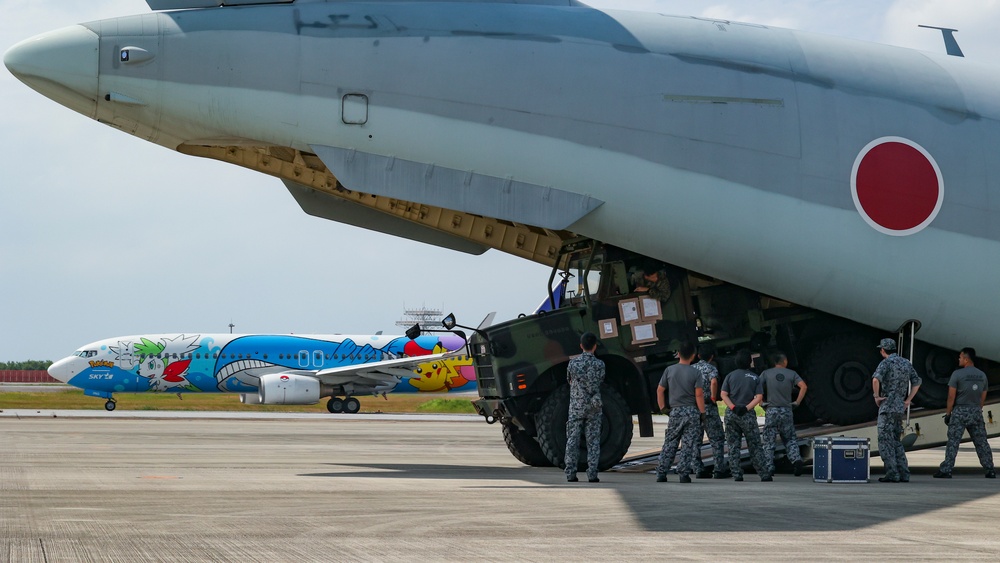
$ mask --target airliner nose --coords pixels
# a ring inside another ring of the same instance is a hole
[[[4,64],[17,78],[33,89],[60,104],[92,118],[96,117],[98,90],[99,35],[82,25],[73,25],[27,39],[11,47],[4,55]]]
[[[74,366],[75,355],[70,357],[64,358],[52,364],[47,370],[49,375],[56,380],[66,383],[75,375],[78,370]]]

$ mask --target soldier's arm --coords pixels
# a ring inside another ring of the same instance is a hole
[[[705,400],[704,399],[703,388],[699,386],[695,390],[695,398],[698,409],[701,414],[705,414],[706,410]]]
[[[910,404],[913,398],[917,393],[921,385],[921,380],[916,373],[916,371],[911,369],[911,374],[910,381],[912,386],[909,394],[904,404],[907,408]]]
[[[761,403],[763,399],[763,393],[758,393],[754,398],[746,407],[748,411],[752,411]]]
[[[723,390],[721,394],[722,399],[729,409],[731,409],[735,408],[735,407],[734,403],[730,400],[728,391]]]
[[[796,405],[801,404],[806,394],[808,387],[804,380],[799,382],[799,392],[794,402]]]
[[[872,384],[874,399],[877,406],[885,399],[882,397],[880,397],[880,381],[876,378],[872,378]]]
[[[657,399],[659,408],[661,412],[666,408],[666,389],[662,385],[658,385],[657,390]]]
[[[983,391],[981,396],[980,407],[983,408],[985,403],[985,400],[987,395],[987,391]]]
[[[710,382],[710,388],[711,398],[713,402],[718,402],[718,382],[717,378],[713,378]]]
[[[946,406],[946,415],[950,415],[952,412],[957,392],[956,388],[949,386],[948,389],[948,394]]]

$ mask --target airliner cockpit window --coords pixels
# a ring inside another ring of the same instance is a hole
[[[88,358],[93,357],[97,355],[97,350],[80,350],[75,353],[76,356],[84,358]]]

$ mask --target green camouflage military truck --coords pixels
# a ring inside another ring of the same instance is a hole
[[[877,411],[871,397],[871,375],[881,359],[875,345],[886,332],[706,277],[586,238],[565,241],[549,280],[548,309],[476,331],[469,341],[481,396],[473,404],[489,423],[499,422],[512,455],[532,466],[560,465],[565,449],[568,394],[565,369],[570,358],[580,353],[579,336],[587,330],[600,336],[597,354],[607,365],[601,444],[601,469],[618,464],[630,446],[636,415],[641,436],[653,436],[652,415],[658,411],[655,390],[664,368],[675,361],[674,352],[683,339],[713,342],[717,350],[716,361],[723,376],[736,367],[733,359],[738,349],[749,348],[755,355],[755,368],[761,369],[769,351],[781,349],[810,385],[805,407],[797,417],[818,418],[840,425],[874,420]],[[956,353],[918,343],[915,362],[925,382],[918,399],[925,406],[944,406],[947,379],[955,367]],[[669,292],[658,299],[637,290],[631,281],[652,268],[669,281]]]

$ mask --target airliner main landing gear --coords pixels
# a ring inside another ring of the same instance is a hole
[[[341,413],[354,414],[360,411],[360,400],[350,396],[345,398],[335,397],[330,398],[327,404],[328,411],[332,413]]]
[[[107,411],[114,411],[116,407],[116,400],[112,398],[107,400],[104,406]]]
[[[348,413],[353,414],[359,412],[360,408],[360,401],[353,397],[347,397],[344,401],[344,411]]]
[[[344,408],[344,400],[338,397],[331,397],[328,401],[327,406],[329,413],[342,413]]]

